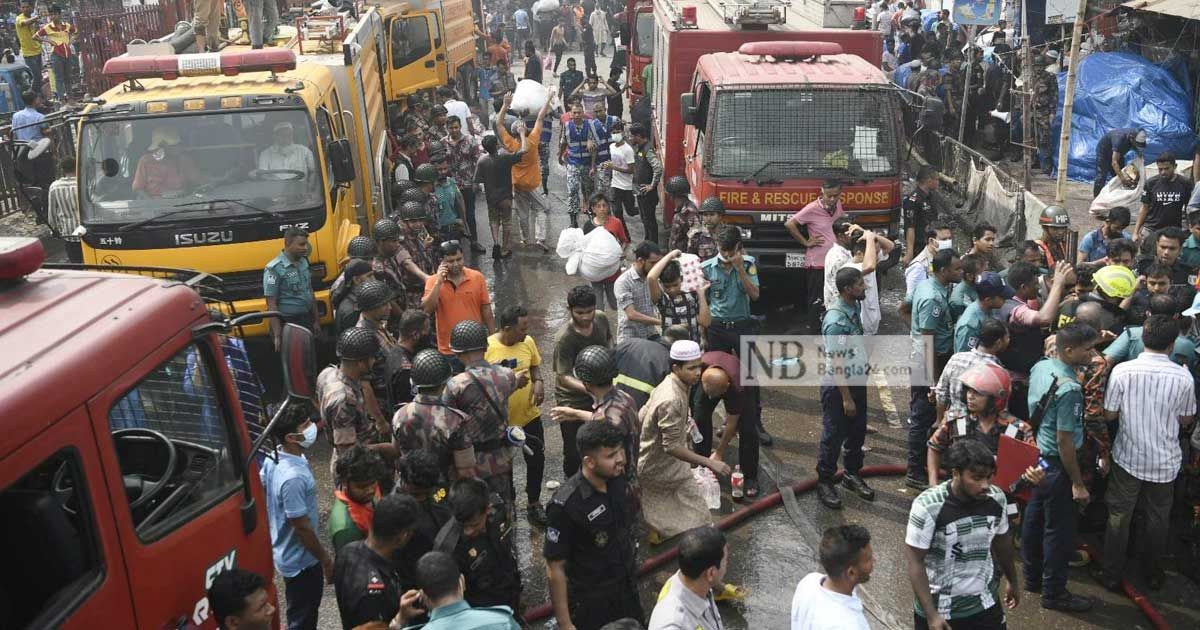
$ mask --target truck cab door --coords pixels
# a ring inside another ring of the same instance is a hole
[[[237,566],[269,577],[273,569],[263,487],[253,466],[244,480],[241,467],[248,455],[249,440],[225,358],[213,334],[193,341],[191,330],[184,328],[87,402],[103,467],[108,481],[107,490],[129,575],[130,592],[137,622],[110,626],[143,628],[214,627],[205,591],[217,574]],[[243,484],[247,482],[259,508],[248,528],[241,515]]]
[[[389,44],[388,49],[388,100],[397,100],[421,89],[432,88],[444,83],[445,68],[439,69],[438,55],[445,59],[444,41],[437,32],[438,24],[436,15],[432,11],[408,12],[388,19]]]
[[[113,516],[113,506],[88,414],[82,406],[58,420],[37,417],[33,409],[28,420],[43,422],[49,427],[30,441],[4,456],[0,476],[0,551],[11,569],[0,577],[0,628],[96,628],[100,619],[105,628],[136,628],[126,563]]]

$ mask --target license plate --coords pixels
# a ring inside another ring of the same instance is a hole
[[[744,228],[738,227],[741,234],[741,238],[744,240],[750,239],[752,233],[750,228]]]
[[[785,254],[785,268],[800,268],[804,266],[806,254],[802,252],[790,252]]]

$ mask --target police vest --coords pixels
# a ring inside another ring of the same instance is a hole
[[[587,149],[587,143],[590,136],[590,124],[586,121],[581,125],[577,127],[572,120],[563,128],[567,136],[567,160],[569,164],[577,166],[589,165],[589,160]]]
[[[608,115],[604,121],[596,120],[590,121],[596,141],[597,153],[597,164],[610,160],[610,154],[609,150],[611,141],[611,134],[610,130],[613,124],[618,120],[615,116]]]

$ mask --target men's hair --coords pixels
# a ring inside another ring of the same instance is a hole
[[[661,247],[654,241],[645,240],[638,244],[634,250],[635,259],[642,260],[647,260],[654,255],[661,255],[662,253]]]
[[[849,230],[854,224],[851,220],[845,217],[840,217],[834,221],[832,225],[832,230],[835,235],[841,235],[848,232]]]
[[[659,280],[662,285],[675,283],[682,280],[681,267],[677,260],[671,260],[663,269],[659,276]]]
[[[1174,153],[1170,151],[1164,151],[1158,155],[1155,160],[1156,163],[1169,163],[1174,164],[1176,161],[1176,157]]]
[[[567,304],[569,309],[582,308],[589,308],[596,307],[597,299],[595,292],[590,285],[582,284],[573,287],[568,291],[567,298]]]
[[[605,624],[598,630],[644,630],[643,626],[635,619],[626,617]]]
[[[926,242],[930,239],[936,239],[938,232],[950,230],[952,229],[949,224],[942,222],[934,222],[927,227],[925,233]]]
[[[1135,258],[1137,254],[1137,245],[1130,239],[1121,238],[1113,240],[1109,243],[1107,248],[1110,259],[1121,253],[1126,253]]]
[[[1158,241],[1164,237],[1175,240],[1182,246],[1182,243],[1187,239],[1187,233],[1180,227],[1172,226],[1158,229],[1155,233],[1154,243],[1157,245]]]
[[[937,171],[930,166],[923,166],[919,168],[916,176],[915,181],[919,182],[923,182],[935,177],[936,177]]]
[[[489,485],[480,479],[471,477],[459,479],[452,485],[449,496],[450,507],[454,517],[460,524],[464,523],[487,510],[489,499]]]
[[[77,162],[74,157],[69,156],[63,158],[58,164],[60,172],[65,176],[72,175],[76,169]]]
[[[1188,223],[1189,227],[1193,227],[1200,226],[1200,210],[1193,210],[1188,213],[1187,218]]]
[[[662,336],[668,347],[676,341],[686,340],[699,341],[691,337],[691,331],[687,325],[683,324],[675,324],[663,329]]]
[[[596,192],[590,196],[587,200],[588,209],[590,210],[594,208],[595,206],[601,202],[608,203],[608,200],[604,193],[600,192]]]
[[[287,435],[297,433],[300,426],[310,419],[310,404],[301,404],[290,407],[286,413],[276,423],[271,435],[276,439],[279,444],[283,444]]]
[[[528,316],[528,311],[522,306],[518,304],[513,304],[501,309],[498,318],[498,323],[501,329],[517,326],[520,318]]]
[[[455,559],[447,553],[436,551],[432,551],[423,555],[417,563],[417,573],[418,583],[425,596],[430,600],[437,600],[457,592],[461,573]]]
[[[421,333],[429,319],[427,314],[421,309],[407,309],[401,317],[399,325],[399,332],[402,338],[413,337]]]
[[[593,454],[601,448],[610,448],[622,446],[625,435],[622,429],[608,422],[585,422],[578,430],[576,437],[577,449],[581,457]]]
[[[1056,344],[1059,351],[1068,348],[1077,348],[1093,342],[1100,337],[1096,329],[1086,324],[1075,321],[1068,324],[1059,330],[1056,335]]]
[[[618,120],[613,122],[609,129],[610,133],[617,131],[623,131],[625,127],[624,121]]]
[[[860,525],[854,524],[848,524],[828,528],[824,531],[819,548],[819,562],[829,577],[838,578],[844,575],[847,570],[856,563],[863,550],[871,543],[870,531]]]
[[[233,568],[216,575],[207,591],[207,596],[211,612],[219,628],[225,628],[224,621],[228,616],[239,616],[244,613],[247,605],[247,599],[257,591],[266,588],[266,582],[263,577],[253,572],[239,568]]]
[[[450,241],[445,241],[440,244],[440,249],[443,257],[446,257],[462,253],[462,248],[460,242],[456,240],[448,240]]]
[[[21,93],[22,101],[28,106],[34,103],[40,98],[40,94],[32,90],[28,90]]]
[[[973,228],[972,233],[972,239],[977,240],[981,239],[985,236],[987,232],[991,232],[994,234],[997,232],[996,227],[988,223],[980,223]]]
[[[1129,208],[1125,207],[1116,207],[1109,210],[1107,220],[1113,221],[1128,226],[1131,221],[1131,212]]]
[[[447,128],[452,125],[457,125],[461,127],[463,121],[461,119],[459,115],[448,115],[446,125]]]
[[[435,454],[427,449],[416,449],[404,455],[399,462],[399,470],[401,478],[407,483],[419,488],[433,488],[439,484],[441,473],[441,466]]]
[[[1152,296],[1148,302],[1148,312],[1152,315],[1165,315],[1170,317],[1174,317],[1180,314],[1181,310],[1178,300],[1169,294],[1160,294]]]
[[[827,178],[822,182],[821,187],[822,190],[826,190],[839,189],[843,187],[843,183],[839,180],[835,178]]]
[[[411,134],[404,134],[399,141],[400,147],[403,149],[410,149],[418,146],[419,142],[415,136]]]
[[[382,479],[388,472],[388,468],[381,456],[375,451],[356,444],[337,457],[335,465],[335,477],[340,484],[360,483]]]
[[[391,493],[376,503],[371,526],[371,535],[379,539],[392,540],[403,532],[414,530],[419,520],[420,509],[415,499],[407,494],[399,493]]]
[[[852,254],[865,253],[866,247],[866,241],[864,240],[855,239],[850,248]]]
[[[967,273],[974,275],[978,274],[985,269],[986,261],[983,256],[976,254],[966,254],[961,259],[964,274]]]
[[[955,440],[948,451],[946,458],[946,465],[948,469],[964,473],[968,471],[995,473],[996,467],[995,456],[982,440]]]
[[[1087,264],[1080,265],[1075,265],[1074,269],[1076,276],[1076,280],[1075,284],[1078,286],[1090,286],[1094,285],[1094,278],[1095,268]]]
[[[1149,266],[1145,275],[1148,278],[1170,278],[1172,271],[1170,267],[1161,263],[1156,262]]]
[[[861,271],[852,267],[844,267],[838,270],[835,276],[835,287],[839,294],[844,292],[863,279],[863,275]]]
[[[1037,268],[1028,262],[1018,260],[1010,266],[1007,279],[1009,286],[1014,289],[1018,289],[1032,282],[1035,282],[1038,274]]]
[[[726,536],[722,531],[712,526],[703,526],[691,529],[684,532],[678,544],[678,562],[681,573],[690,579],[698,579],[708,568],[719,568],[725,556]]]
[[[987,318],[981,323],[978,338],[979,345],[986,348],[995,347],[1002,339],[1009,335],[1008,327],[1004,322],[991,318]]]
[[[636,135],[640,137],[647,138],[649,137],[647,129],[645,125],[639,122],[633,122],[629,127],[629,135]]]
[[[741,244],[742,240],[741,233],[737,227],[730,225],[723,225],[718,228],[716,238],[719,250],[731,251]]]
[[[944,250],[940,250],[933,256],[931,264],[932,270],[936,273],[948,268],[957,257],[957,254],[951,249]]]
[[[283,237],[285,245],[290,245],[296,238],[303,237],[307,238],[309,234],[308,230],[304,228],[296,226],[289,226],[284,232]]]
[[[1041,248],[1036,241],[1030,240],[1024,240],[1018,246],[1018,250],[1017,252],[1018,256],[1023,255],[1024,253],[1032,251],[1041,253]]]
[[[1146,319],[1143,327],[1142,340],[1146,349],[1162,352],[1166,350],[1175,340],[1179,335],[1179,323],[1170,316],[1155,313]]]
[[[457,98],[456,92],[451,88],[444,86],[437,89],[437,93],[439,97],[448,100]]]
[[[487,135],[481,141],[481,145],[484,150],[490,154],[495,154],[498,150],[498,138],[494,135]]]

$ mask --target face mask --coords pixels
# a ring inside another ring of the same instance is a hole
[[[952,249],[953,245],[952,239],[948,239],[944,240],[937,240],[938,250],[943,250]]]
[[[611,137],[612,141],[616,143],[619,143],[623,141],[623,135],[619,133],[615,134],[614,133]]]
[[[300,443],[300,446],[305,449],[311,448],[314,444],[318,435],[318,429],[315,423],[310,423],[308,427],[303,432],[303,439]]]
[[[152,152],[151,156],[154,160],[159,161],[163,160],[165,158],[166,152],[164,148],[159,148]]]

